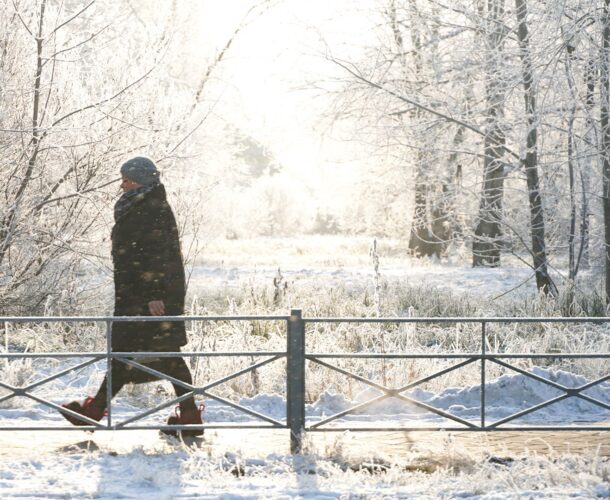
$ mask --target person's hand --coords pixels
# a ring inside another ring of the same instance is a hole
[[[165,309],[164,302],[161,300],[154,300],[149,302],[148,303],[149,310],[152,316],[161,316],[165,314]]]

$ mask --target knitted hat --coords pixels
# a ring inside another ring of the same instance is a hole
[[[135,157],[122,164],[120,171],[121,175],[141,185],[150,185],[158,183],[160,174],[152,160],[145,157]]]

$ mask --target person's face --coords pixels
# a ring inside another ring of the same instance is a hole
[[[140,187],[142,185],[124,176],[122,176],[122,181],[120,185],[120,186],[124,193]]]

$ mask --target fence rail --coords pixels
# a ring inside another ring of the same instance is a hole
[[[610,359],[610,352],[580,353],[498,353],[489,351],[487,325],[498,323],[578,323],[609,324],[610,318],[414,318],[303,318],[300,309],[293,309],[289,315],[252,316],[169,316],[121,317],[101,316],[79,317],[0,317],[7,333],[9,323],[73,323],[93,322],[106,324],[106,352],[37,353],[27,352],[0,352],[0,359],[52,358],[56,359],[85,358],[82,362],[22,387],[17,387],[0,380],[0,387],[9,392],[0,398],[1,404],[15,397],[25,397],[64,413],[81,418],[90,425],[80,427],[36,426],[0,426],[0,430],[111,430],[144,429],[173,430],[200,428],[228,428],[289,429],[292,452],[299,452],[304,432],[397,430],[408,431],[436,430],[455,431],[564,431],[608,431],[610,425],[539,425],[505,426],[513,421],[571,397],[578,398],[610,412],[610,405],[583,392],[610,379],[610,373],[577,387],[568,387],[511,364],[509,360],[524,359]],[[111,348],[113,321],[157,322],[170,321],[280,321],[286,323],[286,349],[281,351],[218,352],[113,352]],[[467,323],[480,325],[480,349],[476,352],[452,353],[326,353],[306,352],[306,325],[312,323],[434,324]],[[72,372],[104,360],[108,363],[108,414],[105,424],[84,417],[33,393],[34,389]],[[185,388],[188,392],[120,422],[114,422],[111,399],[112,360],[117,360],[132,367]],[[279,360],[286,360],[286,421],[275,419],[210,392],[213,388]],[[314,423],[308,423],[305,415],[306,362],[324,367],[375,389],[381,394]],[[444,375],[480,362],[480,417],[476,423],[408,396],[405,392]],[[548,400],[490,423],[487,418],[486,367],[495,364],[558,390],[561,394]],[[455,364],[398,387],[384,385],[331,363],[332,359],[395,359],[427,359],[456,360]],[[203,396],[217,401],[256,419],[258,423],[220,424],[208,423],[202,426],[160,425],[143,425],[137,422],[192,396]],[[237,371],[201,386],[191,385],[145,365],[146,358],[177,357],[252,357],[265,358]],[[391,397],[448,420],[457,426],[398,427],[346,426],[327,425]]]

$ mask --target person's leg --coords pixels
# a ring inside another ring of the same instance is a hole
[[[131,382],[130,378],[131,372],[128,365],[116,360],[112,360],[112,399],[127,383]],[[107,399],[108,391],[108,375],[107,373],[100,387],[91,404],[95,405],[97,407],[105,409],[108,403]]]
[[[159,368],[154,368],[162,372],[188,384],[192,386],[192,375],[186,363],[183,358],[179,357],[180,358],[164,358]],[[193,397],[191,396],[180,403],[181,410],[194,410],[197,408]],[[172,383],[176,395],[179,397],[191,391],[190,390],[178,384]]]
[[[128,383],[139,384],[161,379],[136,368],[130,366],[118,361],[112,361],[112,398]],[[192,377],[189,369],[183,358],[162,358],[161,360],[150,363],[149,366],[154,369],[186,383],[192,385]],[[107,381],[108,377],[107,374],[94,399],[95,405],[104,408],[107,406]],[[179,384],[171,383],[177,396],[181,396],[190,391]],[[196,408],[193,397],[185,399],[181,404],[184,408]]]
[[[197,408],[193,395],[179,403],[179,409],[174,416],[170,416],[167,421],[167,425],[202,425],[201,409]],[[164,369],[159,368],[159,370],[192,386],[192,376],[188,367],[183,358],[167,358],[163,361],[164,365]],[[183,437],[191,437],[203,435],[203,429],[179,431]],[[190,392],[190,390],[176,383],[172,383],[175,392],[178,397]],[[162,430],[164,434],[176,436],[179,432],[171,430]]]
[[[97,421],[100,421],[106,413],[107,401],[107,374],[102,384],[95,397],[87,397],[83,403],[75,401],[62,405],[65,408]],[[128,372],[124,363],[113,361],[112,368],[112,396],[116,395],[119,391],[128,381]],[[63,413],[61,415],[74,425],[79,426],[88,425],[90,424],[74,416]]]

